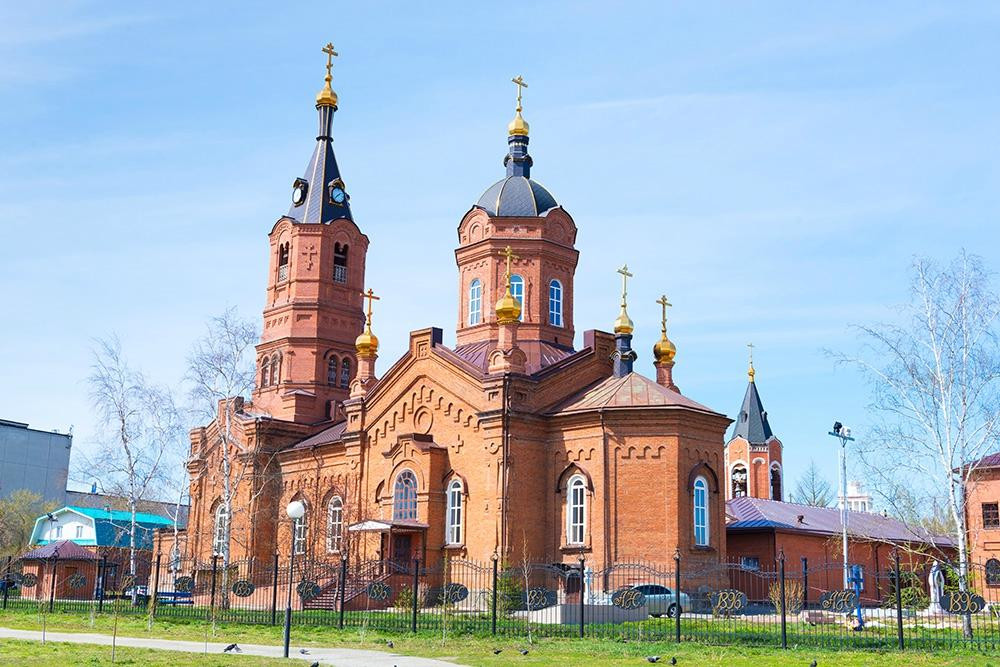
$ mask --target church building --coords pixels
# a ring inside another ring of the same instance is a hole
[[[366,274],[366,255],[379,250],[353,212],[348,175],[341,172],[333,149],[334,117],[340,102],[331,85],[332,45],[328,45],[326,84],[316,98],[318,133],[314,150],[301,177],[290,179],[290,206],[268,232],[263,330],[256,354],[256,386],[251,396],[191,435],[190,473],[191,513],[184,556],[205,561],[218,554],[230,559],[287,557],[291,551],[310,559],[438,563],[446,555],[471,559],[578,564],[581,557],[595,565],[643,561],[672,567],[675,550],[693,567],[721,562],[726,554],[726,502],[738,464],[751,481],[741,492],[780,498],[780,442],[773,438],[752,379],[733,440],[723,449],[729,418],[683,395],[673,379],[676,348],[666,335],[666,296],[657,302],[663,321],[648,378],[637,370],[627,295],[629,270],[621,267],[622,301],[611,332],[589,328],[577,340],[574,307],[577,226],[568,210],[534,178],[528,124],[522,115],[522,79],[518,76],[516,112],[507,129],[504,174],[466,209],[456,209],[456,345],[445,346],[441,329],[418,321],[402,357],[379,363],[377,287],[386,279]],[[233,423],[232,465],[223,467],[221,427]],[[293,522],[284,514],[287,503],[304,502],[306,514]],[[227,480],[233,489],[233,503],[223,502]]]

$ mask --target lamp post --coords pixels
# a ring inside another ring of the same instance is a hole
[[[850,576],[848,561],[848,523],[847,486],[846,455],[846,448],[848,441],[853,443],[854,439],[851,435],[851,429],[836,421],[833,426],[833,430],[827,434],[839,439],[841,444],[840,459],[840,486],[843,562],[843,574],[844,588],[848,589]]]
[[[305,512],[305,505],[300,501],[293,501],[286,506],[286,513],[291,521],[291,546],[290,565],[288,579],[287,601],[284,622],[284,631],[283,635],[284,643],[283,657],[289,658],[291,614],[292,610],[292,596],[294,569],[294,563],[296,547],[296,522],[304,516]]]

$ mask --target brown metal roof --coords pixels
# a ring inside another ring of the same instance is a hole
[[[32,550],[19,557],[23,560],[47,560],[51,559],[66,560],[98,560],[98,556],[85,548],[71,541],[65,540],[50,543]]]
[[[609,377],[573,396],[554,408],[549,414],[561,414],[600,409],[619,408],[676,407],[691,409],[710,414],[719,415],[719,413],[653,381],[637,373],[633,372],[621,377]]]
[[[296,449],[309,448],[339,441],[346,429],[347,421],[343,420],[293,445],[290,449]]]

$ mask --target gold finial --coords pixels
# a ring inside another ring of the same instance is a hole
[[[754,345],[752,342],[747,344],[749,351],[749,359],[748,376],[750,382],[754,382],[755,370],[753,364],[753,351]]]
[[[622,294],[621,311],[614,324],[614,333],[619,334],[631,334],[634,329],[634,324],[627,314],[627,279],[635,276],[628,271],[627,263],[616,272],[622,275]]]
[[[661,327],[661,337],[659,341],[654,344],[653,350],[654,358],[657,363],[664,363],[673,362],[676,354],[676,347],[669,339],[666,332],[667,326],[667,308],[672,306],[665,294],[655,302],[662,306]]]
[[[519,321],[521,313],[521,306],[517,299],[513,297],[510,289],[511,269],[512,260],[519,258],[509,245],[500,253],[506,258],[506,271],[504,275],[505,285],[505,294],[500,298],[496,304],[495,310],[498,324],[511,324]]]
[[[377,337],[373,334],[371,329],[372,317],[373,301],[381,299],[375,295],[371,287],[366,292],[361,292],[361,295],[368,300],[366,319],[366,327],[363,333],[356,338],[355,345],[359,356],[364,357],[373,357],[377,354],[379,342]]]
[[[336,109],[338,102],[337,94],[333,91],[331,86],[332,78],[332,58],[339,55],[334,49],[332,42],[326,45],[322,50],[327,56],[325,83],[324,88],[317,94],[316,101],[317,106],[330,106]]]
[[[522,89],[527,87],[527,83],[523,79],[521,74],[511,80],[517,87],[517,104],[515,117],[510,123],[508,127],[509,135],[516,135],[527,136],[529,133],[529,125],[523,118],[521,114],[522,110]]]

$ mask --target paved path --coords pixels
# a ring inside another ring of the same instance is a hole
[[[299,647],[292,644],[290,657],[312,662],[317,661],[324,665],[343,667],[455,667],[457,663],[433,659],[398,655],[384,652],[358,649],[308,647],[309,655],[299,654]],[[118,636],[117,646],[198,653],[206,653],[205,642],[126,637]],[[112,636],[100,634],[52,632],[46,632],[46,641],[58,642],[111,645]],[[242,654],[269,657],[282,657],[282,646],[239,644]],[[43,633],[36,631],[0,628],[0,638],[41,641]],[[207,644],[207,654],[221,654],[227,643],[211,642]]]

